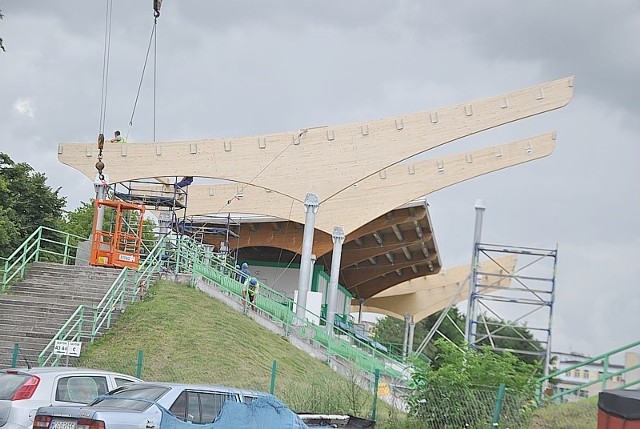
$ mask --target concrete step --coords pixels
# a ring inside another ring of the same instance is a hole
[[[69,271],[82,272],[105,273],[111,273],[115,272],[118,273],[122,270],[115,268],[102,267],[98,267],[87,265],[64,265],[59,263],[49,262],[34,262],[29,266],[29,270],[33,271],[37,271],[43,269],[49,271]]]
[[[39,329],[50,326],[57,329],[66,323],[70,316],[65,314],[60,314],[47,317],[29,316],[22,318],[16,315],[3,315],[0,319],[0,325],[2,325],[2,331],[6,333],[21,331],[31,331],[35,328]],[[85,316],[84,320],[87,323],[92,323],[92,316],[90,317]]]
[[[17,358],[16,366],[21,367],[27,366],[26,360],[32,367],[37,365],[38,359],[37,359],[42,350],[41,348],[35,348],[28,346],[21,346]],[[11,366],[13,355],[14,345],[4,346],[0,342],[0,367],[5,368]]]
[[[82,277],[93,277],[97,278],[101,277],[108,278],[113,278],[118,276],[123,272],[120,270],[111,270],[105,271],[81,269],[77,267],[60,265],[57,265],[53,265],[48,267],[32,267],[25,271],[25,278],[30,278],[39,276],[48,277],[54,277],[52,276],[62,277],[71,274]]]
[[[33,297],[26,295],[17,295],[5,294],[0,296],[0,306],[3,310],[13,308],[26,308],[24,309],[35,308],[44,311],[51,309],[71,309],[72,311],[76,309],[78,305],[77,303],[70,303],[65,300],[49,299],[45,299],[38,297]]]
[[[121,272],[120,270],[98,267],[84,267],[38,262],[32,264],[27,268],[25,278],[13,284],[8,293],[0,294],[0,367],[10,366],[14,345],[18,342],[22,354],[27,356],[32,366],[36,364],[38,355],[58,332],[80,305],[86,305],[82,332],[88,342],[93,322],[94,308],[104,297],[107,291]],[[112,325],[118,319],[121,313],[116,310],[111,317]],[[19,358],[19,366],[24,366],[23,359]],[[126,298],[130,299],[132,291],[126,293]],[[133,280],[135,275],[133,271],[129,276]]]
[[[117,278],[98,278],[78,276],[66,276],[62,277],[29,277],[14,285],[14,287],[22,286],[31,287],[53,288],[57,289],[62,287],[75,288],[102,289],[108,289],[114,282]]]
[[[44,301],[54,297],[58,300],[62,299],[67,300],[91,302],[99,303],[104,297],[106,291],[84,291],[80,290],[72,291],[67,290],[51,291],[41,289],[32,289],[13,289],[9,295],[20,296],[27,296],[35,298],[43,298]]]

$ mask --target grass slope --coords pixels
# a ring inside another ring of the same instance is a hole
[[[537,409],[534,413],[531,429],[595,429],[597,426],[597,397],[564,404],[551,404]]]
[[[107,369],[135,375],[138,350],[144,350],[144,362],[141,375],[144,380],[226,385],[265,391],[270,389],[272,361],[277,360],[276,394],[294,410],[333,413],[345,413],[368,417],[371,411],[371,396],[354,386],[351,380],[336,373],[326,365],[294,347],[284,338],[270,332],[243,315],[232,310],[220,302],[195,289],[161,280],[152,287],[144,301],[130,306],[110,331],[94,344],[87,347],[79,363],[83,366]],[[379,406],[379,413],[390,412],[388,407]]]
[[[100,368],[136,375],[138,350],[145,350],[141,377],[146,380],[214,384],[268,391],[270,386],[272,361],[276,360],[278,365],[275,393],[294,410],[330,413],[345,413],[366,417],[370,417],[372,397],[354,385],[350,379],[340,376],[324,364],[289,344],[286,339],[272,333],[218,301],[195,289],[169,282],[161,281],[154,285],[144,301],[130,306],[110,331],[95,343],[84,350],[79,365]],[[575,403],[545,406],[535,411],[531,429],[591,429],[596,427],[597,399],[593,398]],[[378,401],[379,428],[413,428],[422,427]]]

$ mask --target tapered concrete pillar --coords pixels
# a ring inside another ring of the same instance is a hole
[[[332,235],[333,247],[330,280],[328,290],[326,326],[327,333],[332,335],[333,331],[337,301],[337,296],[341,258],[342,248],[345,237],[344,231],[342,227],[334,227]]]
[[[410,356],[413,354],[414,332],[415,334],[415,324],[413,316],[411,316],[409,324],[408,342],[407,355]]]
[[[409,313],[405,313],[404,317],[405,325],[404,329],[403,350],[403,358],[407,357],[408,348],[409,328],[410,321],[411,319]]]
[[[298,289],[296,311],[297,318],[302,321],[305,321],[305,316],[307,296],[310,286],[311,257],[313,244],[313,240],[315,225],[315,216],[319,207],[319,198],[317,194],[309,193],[305,197],[304,207],[306,215],[303,235],[303,239]]]
[[[309,280],[308,282],[309,288],[310,291],[313,283],[313,272],[314,268],[317,258],[315,254],[311,254],[310,257]]]

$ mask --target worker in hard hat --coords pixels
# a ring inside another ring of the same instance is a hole
[[[245,283],[247,279],[251,277],[251,273],[246,262],[244,262],[241,267],[240,272],[240,279],[239,281],[244,284]]]
[[[248,288],[247,292],[248,294],[249,304],[252,310],[256,311],[256,302],[257,296],[259,289],[259,284],[258,280],[254,277],[251,277],[248,282]]]

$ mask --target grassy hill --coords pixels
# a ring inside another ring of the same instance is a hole
[[[337,374],[326,365],[294,347],[284,338],[274,334],[218,301],[195,289],[161,280],[152,287],[144,301],[130,306],[110,331],[94,344],[85,349],[78,365],[107,369],[135,375],[139,349],[144,351],[142,378],[151,381],[170,381],[221,385],[269,391],[273,360],[277,361],[275,393],[294,410],[333,413],[345,413],[366,417],[371,414],[372,396],[354,385],[349,378]],[[380,418],[396,417],[396,413],[379,402],[378,413]]]
[[[551,404],[537,409],[534,413],[531,429],[596,429],[597,425],[597,397],[591,398],[570,403],[562,404]]]
[[[142,378],[151,381],[168,381],[222,385],[268,391],[270,386],[272,362],[277,361],[275,393],[294,410],[357,415],[363,417],[370,417],[373,396],[358,388],[349,378],[337,374],[326,365],[294,347],[284,338],[274,334],[216,300],[201,292],[186,286],[164,281],[160,281],[152,287],[144,301],[130,306],[110,331],[94,344],[85,348],[79,365],[112,370],[136,375],[139,350],[143,350]],[[596,427],[596,401],[589,400],[576,403],[546,406],[535,411],[531,429],[590,429]],[[420,426],[406,419],[404,415],[378,401],[378,428],[415,428]]]

